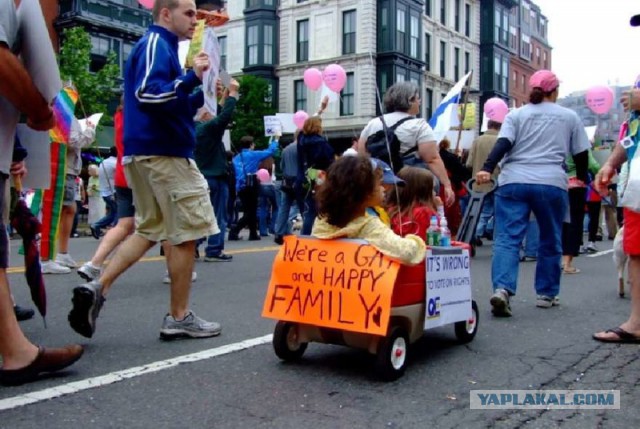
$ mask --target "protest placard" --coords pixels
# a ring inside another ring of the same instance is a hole
[[[467,320],[472,317],[472,301],[470,271],[470,257],[467,249],[453,247],[443,248],[428,248],[426,260],[426,300],[425,329],[433,328],[460,321]]]
[[[203,50],[204,36],[205,24],[205,20],[198,20],[197,24],[192,37],[187,54],[185,64],[185,68],[189,69],[193,67],[193,60],[195,56]]]
[[[279,118],[276,116],[263,116],[264,122],[265,136],[271,136],[282,135],[282,125]]]
[[[261,316],[275,319],[377,335],[386,335],[390,316],[392,291],[400,264],[386,257],[375,248],[359,240],[324,240],[287,236],[274,261],[271,277]]]

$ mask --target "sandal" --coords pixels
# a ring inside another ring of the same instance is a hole
[[[574,267],[563,267],[562,272],[566,274],[575,274],[580,273],[580,270],[578,268]]]
[[[632,334],[620,327],[609,329],[603,332],[599,332],[592,335],[593,339],[601,342],[610,343],[640,343],[640,337]],[[598,334],[614,334],[617,336],[612,338],[606,337],[598,336]]]

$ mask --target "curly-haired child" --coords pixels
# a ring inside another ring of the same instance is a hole
[[[396,175],[406,183],[399,191],[397,201],[392,201],[394,198],[389,199],[389,212],[391,219],[391,227],[395,233],[404,236],[408,234],[414,234],[422,237],[426,237],[426,232],[430,224],[431,217],[437,214],[437,206],[443,204],[439,198],[434,196],[433,183],[434,182],[432,173],[425,169],[416,167],[404,167]]]
[[[369,157],[360,155],[342,157],[332,163],[327,171],[325,182],[316,193],[316,201],[318,209],[318,215],[311,234],[319,239],[358,238],[366,240],[382,253],[405,264],[416,265],[424,260],[426,252],[424,240],[416,235],[398,236],[376,216],[366,216],[366,208],[382,205],[384,197],[382,185],[382,172]]]

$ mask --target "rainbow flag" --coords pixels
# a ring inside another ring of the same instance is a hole
[[[69,141],[71,125],[74,115],[75,106],[78,99],[78,94],[74,87],[65,86],[57,96],[52,107],[54,115],[56,119],[56,125],[50,132],[50,137],[53,142],[67,143]]]
[[[45,190],[37,190],[34,195],[31,206],[32,213],[37,216],[41,214],[42,231],[40,245],[40,255],[42,260],[54,260],[56,255],[56,246],[59,229],[59,225],[64,196],[64,192],[66,176],[66,161],[67,145],[62,143],[52,142],[50,148],[51,153],[50,188]]]

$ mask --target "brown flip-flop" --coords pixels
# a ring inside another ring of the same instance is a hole
[[[640,337],[632,334],[620,327],[617,327],[604,331],[605,334],[612,333],[617,336],[614,338],[606,338],[596,336],[600,333],[593,334],[592,338],[600,342],[611,343],[640,343]]]
[[[565,274],[575,274],[580,273],[580,270],[578,268],[574,267],[566,268],[566,267],[561,271]]]

